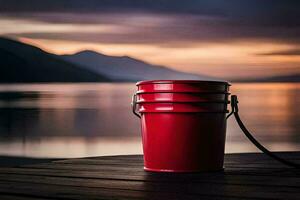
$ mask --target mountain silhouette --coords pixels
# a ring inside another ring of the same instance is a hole
[[[300,74],[294,74],[292,75],[288,75],[276,76],[268,78],[262,80],[260,81],[271,82],[300,82]]]
[[[135,81],[157,79],[176,79],[199,80],[217,80],[211,77],[186,73],[171,69],[164,66],[154,65],[147,63],[143,61],[126,56],[109,56],[94,51],[86,50],[74,54],[61,56],[49,53],[31,45],[26,44],[6,38],[0,38],[0,83],[31,82],[104,82]],[[245,82],[300,82],[300,74],[287,75],[271,77],[266,77],[254,79],[237,79],[232,81]]]
[[[232,82],[300,82],[300,74],[292,74],[290,75],[273,76],[269,77],[256,78],[244,79],[236,79]]]
[[[93,82],[110,81],[110,79],[104,76],[99,73],[95,73],[81,67],[75,64],[67,62],[62,59],[58,56],[53,54],[48,53],[36,47],[16,41],[9,39],[0,37],[0,83],[21,82]]]
[[[98,53],[98,52],[87,50],[86,51],[82,51],[75,54],[62,56],[65,60],[81,66],[92,71],[96,73],[100,73],[108,77],[114,81],[137,81],[141,80],[162,79],[171,79],[204,80],[213,79],[207,76],[202,76],[178,71],[162,66],[154,65],[126,56],[110,56]]]

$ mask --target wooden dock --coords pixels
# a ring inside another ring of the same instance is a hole
[[[227,154],[225,157],[225,168],[224,172],[205,173],[191,174],[151,173],[143,171],[143,162],[142,155],[112,156],[62,160],[39,164],[21,166],[12,168],[0,168],[0,199],[24,200],[33,199],[167,199],[165,200],[174,199],[300,199],[300,171],[286,167],[281,164],[274,161],[262,154],[254,153],[249,153],[245,154]],[[300,162],[300,152],[295,153],[278,153],[281,157]]]

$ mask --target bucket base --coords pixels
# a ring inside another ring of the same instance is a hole
[[[156,169],[144,167],[144,170],[148,172],[152,172],[167,173],[196,173],[213,172],[223,172],[224,170],[224,168],[217,169],[205,170],[180,170],[164,169]]]

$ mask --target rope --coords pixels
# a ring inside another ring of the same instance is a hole
[[[295,163],[284,159],[279,157],[273,153],[271,152],[258,142],[247,129],[240,118],[239,114],[238,113],[239,109],[238,108],[238,100],[236,95],[232,95],[231,98],[231,106],[232,110],[230,114],[227,117],[227,118],[233,114],[239,126],[247,138],[259,149],[264,153],[270,157],[280,162],[285,165],[299,169],[300,169],[300,164]]]

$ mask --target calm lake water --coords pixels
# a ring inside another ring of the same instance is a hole
[[[130,106],[131,96],[136,88],[134,83],[98,83],[96,84],[28,84],[0,85],[0,155],[6,155],[36,157],[76,157],[142,153],[141,145],[139,120],[131,112]],[[239,96],[240,104],[240,114],[246,125],[260,141],[272,150],[285,151],[300,150],[300,84],[257,83],[245,84],[236,83],[231,87],[231,92]],[[249,152],[258,151],[245,138],[232,117],[228,122],[226,148],[226,152]]]

